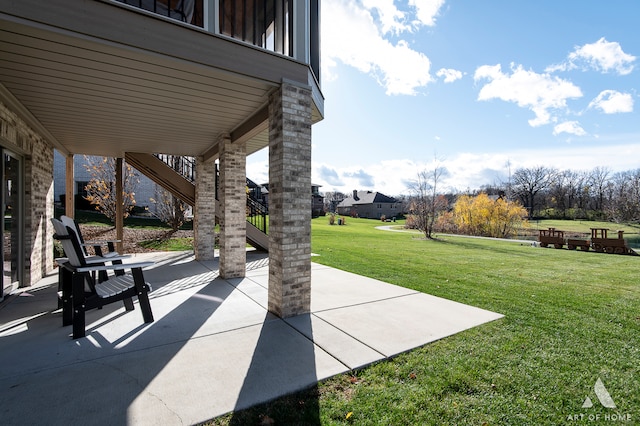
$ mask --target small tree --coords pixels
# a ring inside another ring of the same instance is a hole
[[[116,159],[109,157],[93,157],[85,156],[86,162],[85,168],[91,177],[90,181],[85,187],[87,194],[84,198],[96,207],[94,208],[104,214],[111,222],[115,222],[116,216],[116,192],[115,188],[116,168]],[[135,171],[129,164],[125,164],[123,180],[123,206],[124,218],[128,217],[136,203],[135,198],[135,189],[139,182],[138,174]]]
[[[155,215],[164,223],[165,223],[171,227],[173,231],[177,231],[184,223],[186,218],[187,204],[160,187],[156,192],[156,197],[149,200],[156,205]]]
[[[438,195],[438,184],[446,169],[442,167],[438,161],[435,161],[433,170],[424,170],[417,175],[417,180],[411,183],[410,188],[413,193],[409,206],[409,211],[414,228],[422,231],[427,239],[432,239],[432,235],[437,215],[447,207],[447,202],[446,198]]]

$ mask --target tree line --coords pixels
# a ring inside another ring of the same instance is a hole
[[[527,210],[529,218],[585,219],[618,222],[640,222],[640,169],[613,173],[609,168],[599,167],[585,171],[563,170],[542,166],[517,169],[506,183],[497,188],[484,188],[485,192],[494,191],[504,191],[509,199],[519,200]]]
[[[640,221],[640,169],[614,173],[608,167],[597,167],[591,170],[564,170],[543,166],[516,169],[506,182],[494,185],[487,185],[475,190],[468,190],[463,193],[443,193],[439,186],[443,171],[440,165],[436,165],[433,170],[426,170],[420,173],[410,187],[411,195],[395,196],[403,205],[403,211],[407,216],[407,226],[424,231],[426,238],[431,238],[431,232],[459,232],[480,235],[505,236],[512,233],[523,219],[577,219],[632,223]],[[325,202],[329,209],[341,200],[345,194],[337,193],[325,193]]]

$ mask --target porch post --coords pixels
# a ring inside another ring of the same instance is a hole
[[[220,139],[220,171],[218,196],[220,200],[221,213],[220,218],[220,277],[225,278],[244,277],[246,269],[246,148],[244,143],[232,143],[229,134]]]
[[[124,215],[123,182],[123,167],[124,159],[119,157],[120,158],[116,158],[115,172],[116,206],[116,238],[118,241],[116,244],[116,251],[122,255],[124,247],[123,221]]]
[[[215,185],[216,175],[215,164],[215,160],[204,161],[203,157],[197,157],[196,162],[195,202],[194,211],[194,244],[195,258],[198,260],[213,260],[215,256],[215,217],[216,203],[215,194],[216,190]]]
[[[311,221],[311,88],[284,81],[279,90],[272,94],[269,101],[269,269],[268,310],[282,318],[310,312],[311,270]]]
[[[69,153],[66,157],[65,161],[66,165],[65,170],[65,215],[71,218],[75,218],[75,203],[74,192],[75,188],[74,171],[74,154]]]

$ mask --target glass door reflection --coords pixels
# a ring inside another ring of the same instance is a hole
[[[0,299],[19,286],[20,278],[20,271],[21,231],[22,211],[20,202],[21,174],[21,163],[19,159],[6,151],[3,150],[2,155],[3,160],[2,165],[2,228],[3,242],[2,246],[3,270],[3,288],[0,294]]]

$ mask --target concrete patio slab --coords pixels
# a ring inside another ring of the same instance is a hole
[[[3,424],[68,424],[81,422],[85,424],[193,424],[315,385],[320,380],[375,362],[480,324],[497,319],[501,315],[312,263],[312,313],[282,320],[267,312],[268,258],[263,254],[248,251],[246,278],[223,280],[218,276],[217,261],[197,262],[191,253],[154,253],[134,256],[134,260],[155,260],[155,266],[145,270],[145,277],[152,285],[151,301],[155,322],[144,325],[140,311],[126,312],[118,303],[87,313],[87,338],[71,340],[71,327],[61,327],[61,312],[57,308],[57,277],[54,273],[20,295],[14,295],[0,305],[0,414]],[[91,416],[79,418],[79,412],[91,412]]]
[[[315,315],[312,314],[308,315],[301,315],[284,320],[319,347],[326,351],[346,366],[350,370],[365,366],[384,358],[384,354],[377,351],[331,324]]]
[[[389,284],[376,280],[363,277],[349,272],[337,270],[323,265],[313,264],[312,285],[313,296],[311,300],[311,310],[314,312],[366,303],[379,300],[417,293],[417,291]]]
[[[393,356],[406,351],[443,338],[459,332],[502,317],[502,315],[426,294],[416,293],[353,306],[313,313],[318,317],[387,357]]]

